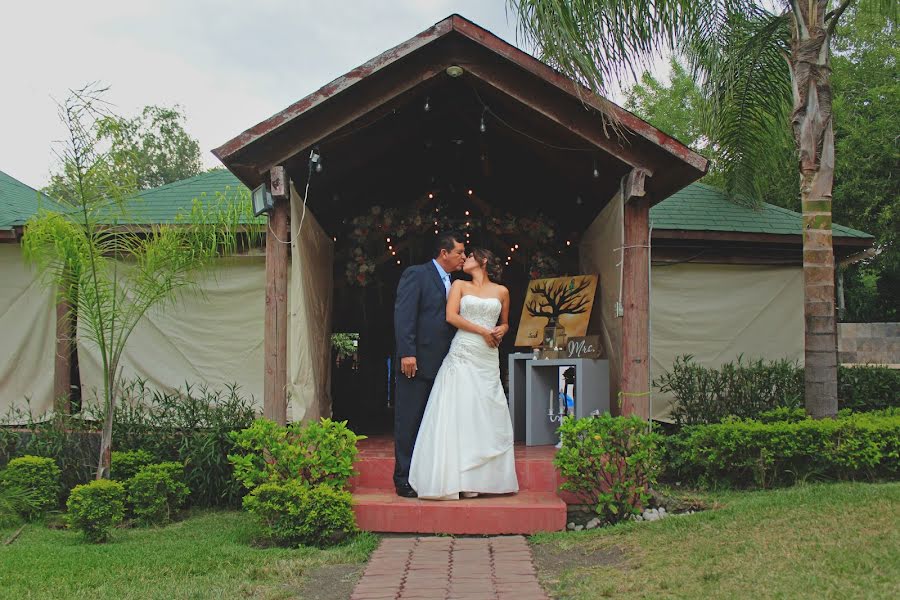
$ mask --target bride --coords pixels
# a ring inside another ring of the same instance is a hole
[[[436,377],[416,440],[408,480],[421,499],[447,500],[476,496],[480,493],[500,494],[518,491],[513,448],[513,432],[506,399],[500,382],[498,344],[508,329],[509,293],[505,287],[490,280],[500,278],[499,262],[489,250],[478,248],[471,251],[462,269],[473,278],[471,282],[457,280],[452,284],[447,302],[446,320],[458,330]]]

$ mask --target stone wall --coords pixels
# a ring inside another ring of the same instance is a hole
[[[839,323],[839,358],[841,363],[871,363],[900,365],[900,323]]]

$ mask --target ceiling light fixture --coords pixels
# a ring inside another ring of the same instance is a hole
[[[463,68],[457,65],[451,65],[446,68],[446,73],[451,77],[456,78],[462,75],[464,71]]]

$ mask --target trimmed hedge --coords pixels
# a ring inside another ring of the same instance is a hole
[[[881,412],[855,413],[833,419],[814,420],[809,418],[767,422],[752,420],[729,419],[721,423],[685,427],[678,433],[667,438],[666,478],[706,487],[769,487],[792,484],[805,479],[895,479],[898,475],[898,460],[900,456],[900,410],[890,409]]]
[[[33,502],[27,505],[26,513],[22,516],[30,520],[38,517],[46,511],[58,507],[59,501],[61,472],[53,459],[49,458],[33,456],[23,456],[10,461],[5,469],[0,472],[0,486],[19,489],[29,494]]]
[[[144,525],[164,525],[171,521],[173,513],[184,504],[190,492],[189,488],[183,483],[184,475],[184,467],[180,463],[167,462],[143,467],[126,483],[129,505],[138,522]]]
[[[323,547],[340,542],[349,535],[358,532],[350,493],[323,483],[312,487],[297,480],[262,483],[243,498],[244,508],[256,517],[262,527],[264,534],[276,544],[284,546],[307,545]]]
[[[144,450],[131,450],[129,451],[115,451],[111,452],[111,461],[110,478],[116,481],[125,482],[133,477],[143,468],[154,463],[155,459],[151,453]]]
[[[87,484],[75,486],[72,491],[67,502],[68,513],[67,517],[70,527],[80,530],[88,541],[95,543],[107,542],[111,529],[124,518],[124,506],[125,490],[123,484],[110,480],[102,479],[93,481]]]

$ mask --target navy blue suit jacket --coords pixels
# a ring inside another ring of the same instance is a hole
[[[447,353],[456,329],[446,322],[446,290],[433,262],[429,260],[427,263],[408,267],[404,272],[398,285],[394,313],[395,335],[399,369],[399,359],[403,357],[415,356],[417,360],[417,374],[423,378],[434,379]]]

